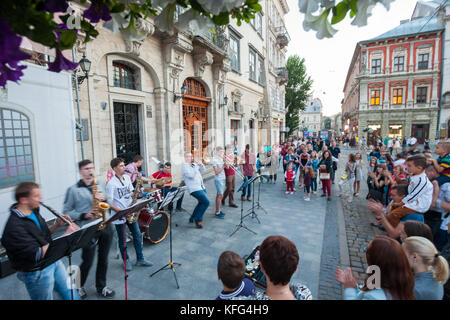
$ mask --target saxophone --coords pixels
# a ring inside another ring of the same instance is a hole
[[[135,204],[137,200],[137,198],[143,185],[143,181],[142,176],[138,171],[136,181],[136,186],[134,192],[132,201],[130,205],[131,206]],[[131,214],[127,217],[127,221],[130,223],[133,223],[139,220],[138,219],[140,213],[139,211]]]
[[[97,216],[97,219],[102,217],[102,222],[100,225],[98,230],[102,230],[106,227],[105,223],[106,219],[106,210],[110,208],[110,206],[105,202],[101,202],[95,197],[98,192],[97,182],[95,177],[94,176],[94,181],[92,186],[93,204],[93,208],[96,212]]]

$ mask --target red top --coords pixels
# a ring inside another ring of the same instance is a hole
[[[293,181],[294,179],[295,171],[293,170],[286,170],[285,176],[287,181]]]
[[[156,179],[160,179],[166,177],[170,177],[170,178],[172,177],[170,172],[166,174],[163,170],[159,170],[161,171],[158,171],[152,174],[152,177]],[[171,183],[172,181],[172,179],[171,179],[166,183]]]
[[[233,167],[231,166],[227,169],[228,168],[224,168],[225,174],[225,176],[230,176],[235,175],[235,171]],[[233,163],[234,157],[234,155],[232,154],[228,155],[225,155],[226,159],[227,159],[228,163]]]

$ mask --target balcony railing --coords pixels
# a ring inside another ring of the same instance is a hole
[[[286,47],[290,41],[290,37],[285,26],[281,26],[276,28],[275,29],[276,39],[276,43],[282,48]]]

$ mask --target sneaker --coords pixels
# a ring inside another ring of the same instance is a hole
[[[296,191],[296,188],[292,189],[295,191]]]
[[[289,191],[286,191],[285,194],[289,194]]]
[[[286,181],[284,181],[283,184],[286,184]]]
[[[322,194],[321,197],[325,197],[326,195],[327,194]]]
[[[103,298],[112,299],[114,297],[115,293],[115,291],[111,289],[110,288],[105,286],[103,289],[99,290],[97,290],[98,296]]]
[[[247,198],[247,201],[251,201],[252,199],[251,198]]]
[[[215,217],[220,219],[224,219],[225,215],[223,212],[220,212],[218,215],[216,212]]]
[[[310,197],[306,197],[308,198],[305,198],[305,201],[310,201]]]
[[[196,222],[195,225],[196,223],[196,228],[200,228],[198,229],[204,228],[202,226],[202,222]]]
[[[81,299],[83,299],[83,300],[87,298],[87,294],[84,288],[82,287],[78,289],[78,293]]]
[[[245,201],[246,200],[244,196],[241,196],[241,201]]]
[[[141,260],[137,260],[135,265],[138,266],[153,266],[153,263],[147,260],[143,259]]]
[[[229,207],[237,208],[239,207],[235,204],[230,204]]]
[[[327,200],[330,201],[331,201],[331,197],[328,197]]]

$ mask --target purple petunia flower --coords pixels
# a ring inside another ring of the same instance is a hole
[[[68,8],[68,4],[66,0],[46,0],[44,4],[44,7],[46,11],[51,13],[60,12],[66,12],[67,8]]]
[[[88,9],[84,11],[83,15],[86,19],[90,20],[91,23],[96,23],[100,21],[101,18],[103,21],[107,21],[111,19],[110,11],[109,7],[104,4],[102,0],[92,0],[91,5]]]
[[[78,67],[78,63],[73,62],[67,59],[63,56],[61,51],[60,49],[56,49],[56,57],[54,62],[48,63],[48,70],[54,72],[59,72],[62,70],[73,70],[77,68]]]
[[[26,66],[19,66],[18,63],[23,60],[31,58],[31,56],[20,50],[20,45],[22,38],[18,36],[14,33],[10,27],[4,20],[0,19],[0,86],[5,87],[8,80],[12,81],[17,82],[23,74],[22,70],[26,68]]]

